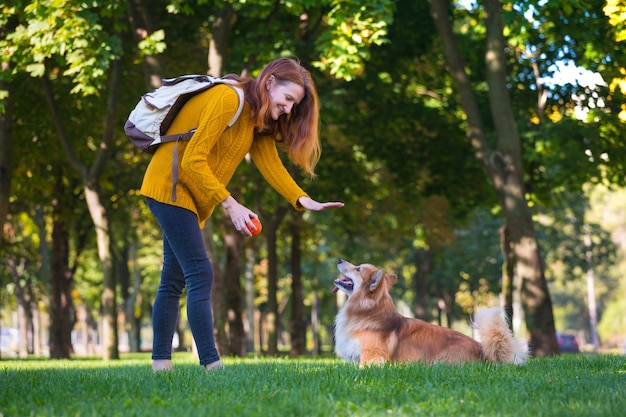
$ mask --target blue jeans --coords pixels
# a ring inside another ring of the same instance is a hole
[[[194,213],[186,209],[158,202],[146,197],[147,204],[160,225],[163,236],[163,264],[160,282],[153,307],[152,321],[153,325],[153,341],[152,360],[172,359],[172,343],[179,314],[180,299],[184,288],[187,287],[187,314],[189,323],[197,348],[201,366],[220,360],[215,344],[211,300],[211,290],[213,279],[213,269],[207,255],[197,217]]]

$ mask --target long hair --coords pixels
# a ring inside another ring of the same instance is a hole
[[[256,129],[255,134],[271,136],[287,153],[291,161],[298,165],[311,177],[315,176],[314,169],[321,155],[321,146],[319,138],[319,108],[318,97],[315,86],[310,73],[295,60],[288,58],[279,58],[266,65],[255,80],[246,80],[238,79],[245,91],[245,98],[251,108],[251,116],[254,120]],[[298,104],[293,106],[290,114],[282,114],[276,121],[271,118],[270,101],[267,86],[272,75],[278,83],[292,82],[303,87],[304,91],[304,98]]]

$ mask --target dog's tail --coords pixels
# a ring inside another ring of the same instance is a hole
[[[484,356],[486,360],[494,362],[501,362],[517,364],[522,364],[529,356],[526,343],[514,337],[502,315],[501,309],[496,307],[480,311],[475,317],[472,326],[478,334],[479,340],[482,346]]]

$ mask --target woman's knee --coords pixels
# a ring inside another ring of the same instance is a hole
[[[166,291],[181,296],[184,289],[185,285],[185,279],[183,274],[180,268],[172,267],[168,267],[167,263],[164,263],[163,268],[161,273],[160,288]]]
[[[187,275],[185,280],[186,282],[188,292],[192,292],[197,290],[204,291],[210,291],[212,287],[214,277],[213,270],[211,265],[208,261],[200,266],[196,267],[193,274]]]

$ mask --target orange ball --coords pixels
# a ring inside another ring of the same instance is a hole
[[[250,232],[251,232],[252,236],[255,236],[261,233],[262,227],[262,226],[259,220],[255,218],[250,219],[256,228],[256,229],[251,228],[248,224],[247,227]]]

